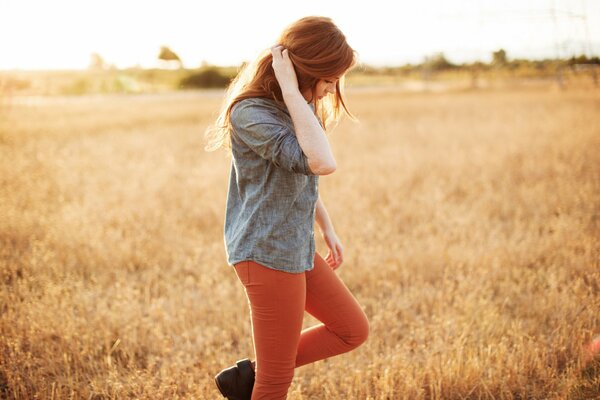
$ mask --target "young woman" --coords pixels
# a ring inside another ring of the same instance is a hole
[[[342,98],[343,76],[356,62],[355,53],[338,27],[327,17],[305,17],[289,25],[278,38],[278,43],[241,71],[229,87],[216,127],[208,132],[211,143],[206,147],[209,151],[223,146],[231,149],[232,157],[224,229],[224,239],[228,260],[245,290],[250,310],[253,341],[256,360],[241,359],[215,376],[216,386],[227,399],[285,399],[297,367],[350,351],[366,341],[369,329],[368,319],[358,302],[334,271],[343,263],[343,248],[323,203],[318,196],[318,177],[335,172],[336,164],[325,133],[326,126],[338,121],[342,107],[351,118]],[[324,259],[315,251],[314,228],[315,220],[329,249]],[[323,323],[302,330],[304,310]]]

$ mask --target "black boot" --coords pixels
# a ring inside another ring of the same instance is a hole
[[[250,360],[246,358],[247,359],[238,360],[234,366],[224,369],[215,376],[215,382],[221,394],[229,400],[250,400],[255,379],[255,374]]]

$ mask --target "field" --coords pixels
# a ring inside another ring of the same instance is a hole
[[[600,330],[600,90],[592,88],[572,88],[562,91],[546,86],[503,89],[420,92],[363,88],[347,91],[347,104],[361,122],[343,121],[329,136],[338,165],[336,173],[320,178],[320,193],[345,249],[345,261],[337,272],[362,304],[370,322],[370,338],[355,351],[298,368],[288,399],[600,399],[600,360],[587,362],[583,348]],[[11,399],[221,399],[213,383],[213,375],[242,357],[253,357],[249,312],[243,288],[224,256],[223,223],[230,161],[223,152],[204,152],[203,129],[215,116],[223,94],[219,90],[164,94],[5,98],[0,105],[0,397]],[[327,249],[317,230],[317,251],[324,255]],[[305,328],[319,322],[306,313]]]

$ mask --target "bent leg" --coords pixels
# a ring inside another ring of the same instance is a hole
[[[350,351],[367,340],[369,329],[369,325],[367,317],[356,299],[343,282],[320,255],[316,252],[313,270],[305,272],[307,288],[306,301],[306,311],[322,322],[322,323],[303,330],[300,337],[296,362],[296,367],[300,366]]]
[[[306,284],[305,273],[291,273],[275,270],[264,266],[253,261],[245,261],[234,265],[238,277],[244,286],[250,307],[253,338],[256,361],[255,381],[251,399],[255,400],[266,399],[270,400],[279,399],[285,399],[289,388],[293,379],[298,345],[302,326],[306,297]]]

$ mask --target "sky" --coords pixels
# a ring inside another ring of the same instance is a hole
[[[400,1],[302,0],[291,2],[268,0],[191,1],[177,0],[161,1],[149,0],[0,0],[0,69],[80,69],[89,67],[91,53],[97,53],[108,63],[120,68],[136,66],[157,67],[160,46],[167,46],[177,53],[187,68],[194,68],[204,63],[233,66],[254,59],[260,52],[274,44],[280,32],[291,22],[308,15],[330,16],[344,33],[350,46],[358,52],[361,63],[378,66],[422,62],[425,57],[441,52],[452,62],[491,61],[491,52],[502,48],[506,50],[508,58],[528,58],[567,57],[575,54],[600,55],[600,0],[438,0]]]

